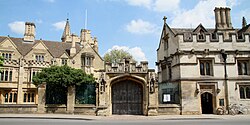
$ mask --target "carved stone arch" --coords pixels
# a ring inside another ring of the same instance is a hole
[[[140,83],[144,88],[146,84],[147,83],[145,79],[141,77],[133,75],[122,75],[114,77],[109,80],[110,82],[110,86],[112,86],[112,84],[113,84],[126,79],[129,79],[138,83]]]

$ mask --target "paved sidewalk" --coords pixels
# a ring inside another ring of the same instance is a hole
[[[150,116],[146,116],[128,115],[120,115],[104,116],[100,116],[82,115],[62,114],[0,114],[0,118],[10,118],[31,119],[58,119],[85,120],[193,120],[216,119],[220,120],[232,119],[239,120],[246,119],[250,119],[250,115],[234,115],[236,116],[228,115],[168,115]]]

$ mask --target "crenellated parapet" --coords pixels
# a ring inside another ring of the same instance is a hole
[[[148,62],[146,61],[141,61],[140,64],[137,65],[135,62],[128,62],[112,63],[107,63],[105,64],[106,72],[107,73],[148,73]]]
[[[229,37],[230,38],[226,39],[227,37],[222,33],[206,33],[202,34],[190,33],[178,33],[177,35],[178,37],[180,42],[240,42],[238,43],[246,42],[250,42],[249,39],[250,34],[248,33],[241,33],[243,34],[235,33],[229,33]],[[200,35],[203,35],[203,37],[200,37]]]

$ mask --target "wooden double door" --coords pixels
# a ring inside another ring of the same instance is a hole
[[[143,93],[141,84],[139,84],[133,81],[129,80],[126,80],[119,82],[112,85],[112,114],[127,115],[141,115],[142,113],[142,108],[143,104],[142,103],[143,97]]]

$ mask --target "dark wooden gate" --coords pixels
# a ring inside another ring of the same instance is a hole
[[[112,86],[112,113],[115,114],[121,114],[138,115],[142,114],[142,87],[141,85],[130,80],[127,80],[116,83],[113,85]]]

